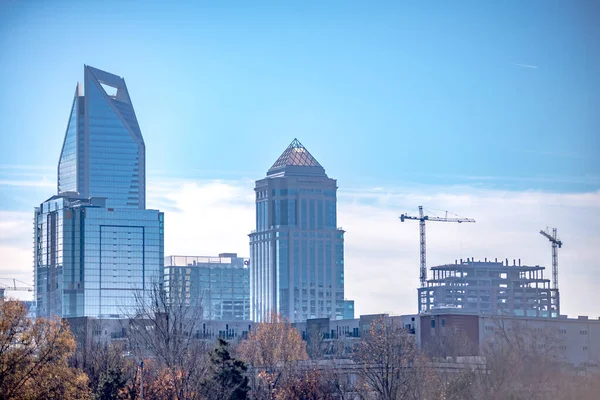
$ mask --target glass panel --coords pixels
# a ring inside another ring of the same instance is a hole
[[[77,183],[77,125],[78,127],[77,110],[78,98],[76,95],[73,101],[71,113],[59,162],[58,171],[58,193],[71,192],[78,192]]]

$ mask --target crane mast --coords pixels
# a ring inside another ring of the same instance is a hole
[[[419,276],[421,287],[425,287],[427,278],[426,261],[426,234],[425,223],[426,221],[441,222],[453,222],[460,223],[464,222],[471,223],[475,223],[474,219],[458,217],[459,218],[448,218],[446,213],[446,217],[443,218],[439,217],[431,217],[423,214],[423,206],[419,206],[419,217],[402,214],[400,217],[401,222],[408,220],[419,220],[420,244],[420,272]]]
[[[562,247],[562,241],[558,239],[557,234],[557,228],[546,228],[548,232],[540,230],[540,234],[545,237],[551,242],[552,252],[552,281],[553,289],[558,290],[558,249]]]

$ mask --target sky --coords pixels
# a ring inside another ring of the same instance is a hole
[[[253,181],[261,178],[294,137],[299,139],[325,168],[329,176],[339,180],[338,224],[346,230],[346,296],[356,301],[357,313],[415,313],[419,260],[418,223],[398,221],[400,213],[416,213],[420,204],[432,215],[445,215],[444,210],[478,220],[475,224],[427,224],[428,266],[468,257],[521,259],[524,264],[550,266],[550,245],[538,232],[548,226],[557,227],[564,245],[559,254],[562,313],[600,317],[600,156],[600,105],[600,3],[595,1],[413,2],[169,2],[105,1],[101,2],[0,0],[0,261],[0,277],[32,282],[32,209],[56,192],[56,168],[76,83],[82,81],[84,63],[125,77],[146,144],[148,206],[166,211],[165,254],[211,255],[232,251],[248,256],[248,233],[254,228]]]

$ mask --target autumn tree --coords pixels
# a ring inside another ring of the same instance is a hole
[[[202,384],[204,394],[207,400],[242,400],[246,399],[249,391],[248,379],[245,375],[247,367],[244,362],[231,356],[228,342],[219,337],[217,347],[210,352],[210,362],[207,376]]]
[[[249,334],[247,339],[240,343],[238,350],[243,360],[251,366],[249,373],[252,398],[257,399],[272,399],[275,391],[294,375],[297,362],[301,360],[307,360],[306,346],[299,333],[286,319],[277,314],[272,314],[266,322],[257,323]]]
[[[292,374],[289,374],[273,392],[273,398],[277,400],[330,400],[337,399],[337,392],[333,382],[328,380],[329,376],[326,371],[316,367],[311,361],[304,362],[301,367],[294,369]]]
[[[68,360],[75,349],[76,344],[66,323],[57,319],[29,319],[24,305],[17,301],[5,301],[0,304],[0,396],[3,400],[14,399],[87,399],[91,398],[87,383],[87,377],[82,371],[68,366]]]
[[[263,367],[272,368],[278,365],[283,365],[300,360],[305,360],[309,358],[306,352],[306,345],[298,331],[284,318],[278,314],[272,314],[267,322],[257,323],[249,334],[247,339],[242,342],[238,349],[244,360],[255,367]]]

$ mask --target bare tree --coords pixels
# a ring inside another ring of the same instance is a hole
[[[369,393],[363,395],[367,398],[371,393],[383,400],[414,399],[421,399],[426,398],[433,375],[426,360],[419,352],[413,336],[405,329],[392,319],[382,317],[373,321],[369,330],[363,337],[354,358],[361,368],[361,380],[364,386],[362,391]]]
[[[129,341],[131,349],[139,360],[151,358],[159,371],[158,375],[168,388],[168,397],[176,399],[191,399],[200,398],[200,386],[206,370],[207,351],[205,342],[199,338],[199,328],[203,320],[203,311],[201,306],[195,304],[191,305],[181,298],[170,298],[160,284],[153,284],[149,294],[135,294],[136,314],[130,319],[129,334]]]
[[[423,350],[431,357],[438,357],[446,359],[446,358],[450,357],[454,359],[460,356],[474,356],[478,355],[478,347],[468,336],[464,330],[453,327],[451,328],[446,328],[432,339],[428,341]]]
[[[557,333],[550,329],[530,326],[525,322],[513,319],[509,321],[499,317],[494,322],[492,337],[483,345],[483,354],[486,358],[486,372],[480,375],[482,396],[489,399],[519,398],[536,399],[543,399],[559,390],[558,382],[560,382],[562,360],[559,356],[558,349],[561,343]]]

